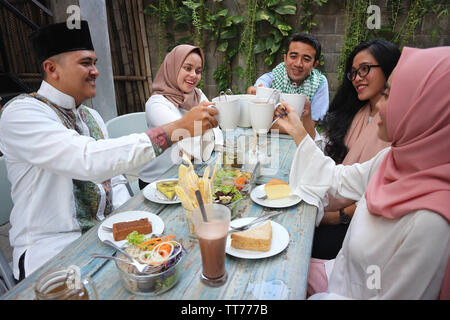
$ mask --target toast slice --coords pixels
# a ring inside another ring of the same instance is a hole
[[[231,235],[231,245],[233,248],[240,249],[266,252],[270,250],[271,246],[272,238],[272,226],[270,221],[269,221],[263,225],[245,231],[233,233]]]

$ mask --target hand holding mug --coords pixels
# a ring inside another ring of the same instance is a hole
[[[275,115],[281,117],[277,122],[279,127],[286,132],[293,138],[297,145],[300,143],[307,134],[307,133],[298,114],[296,113],[295,109],[291,107],[288,103],[283,102],[275,109]]]
[[[214,128],[218,126],[218,122],[215,116],[218,114],[218,110],[208,106],[214,105],[214,102],[202,101],[200,104],[194,107],[190,110],[180,119],[179,128],[182,128],[188,130],[192,136],[196,135],[203,134],[209,129]],[[194,124],[199,121],[201,122],[201,132],[194,132],[195,125]]]

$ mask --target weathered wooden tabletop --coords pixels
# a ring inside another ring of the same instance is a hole
[[[164,234],[175,234],[188,252],[184,266],[184,271],[180,280],[172,289],[160,295],[153,297],[135,295],[126,290],[122,284],[114,262],[101,259],[90,260],[89,254],[98,253],[111,255],[115,253],[114,249],[102,243],[97,236],[98,225],[90,230],[60,253],[0,298],[5,299],[35,299],[33,286],[41,274],[55,267],[76,265],[81,268],[82,274],[89,275],[93,278],[98,291],[99,299],[153,299],[176,300],[243,300],[247,299],[254,300],[262,299],[267,300],[305,299],[308,273],[317,208],[303,202],[288,208],[281,209],[284,213],[272,219],[285,227],[289,234],[289,244],[285,250],[272,257],[260,259],[244,259],[226,255],[226,265],[228,279],[225,285],[217,288],[205,286],[200,280],[201,268],[201,259],[198,241],[188,235],[189,231],[183,209],[180,204],[164,205],[151,202],[141,192],[117,209],[115,213],[133,210],[148,211],[159,215],[165,223]],[[294,141],[281,136],[277,141],[279,145],[279,170],[275,177],[288,181],[288,174],[296,147]],[[258,216],[274,209],[262,207],[246,197],[236,218]],[[173,166],[162,178],[177,177],[177,166]],[[262,176],[259,183],[271,178]]]

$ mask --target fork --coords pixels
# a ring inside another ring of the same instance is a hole
[[[131,264],[130,261],[124,259],[118,258],[120,257],[106,255],[98,254],[95,253],[90,255],[90,258],[101,258],[111,260],[116,260],[124,263]]]
[[[249,223],[245,225],[238,227],[234,227],[230,226],[231,229],[233,229],[228,232],[230,233],[235,232],[244,231],[248,229],[252,226],[258,223],[264,222],[270,219],[270,218],[280,214],[284,212],[282,211],[277,211],[259,217],[255,219]]]
[[[154,270],[154,267],[144,264],[140,263],[123,249],[116,245],[112,242],[108,240],[104,240],[103,243],[104,243],[111,246],[116,249],[124,255],[131,261],[130,264],[134,265],[138,271],[138,272],[143,274],[150,273]]]

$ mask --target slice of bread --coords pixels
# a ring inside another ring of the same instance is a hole
[[[263,225],[244,231],[233,233],[231,235],[231,245],[233,248],[240,249],[266,252],[270,250],[271,246],[272,238],[272,226],[270,221],[269,221]]]
[[[265,186],[265,191],[269,200],[279,199],[289,197],[290,195],[290,188],[289,184],[282,180],[277,179],[273,179],[266,183]]]

